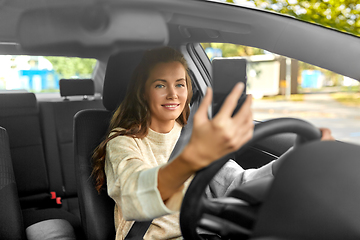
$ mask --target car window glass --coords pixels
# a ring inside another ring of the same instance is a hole
[[[314,1],[302,0],[225,0],[207,0],[209,1],[232,4],[242,6],[253,7],[291,16],[303,21],[320,24],[325,27],[336,29],[353,35],[360,36],[360,31],[359,27],[360,23],[360,5],[358,1],[348,0],[337,1],[321,0]]]
[[[59,92],[59,80],[63,78],[69,79],[74,78],[91,78],[96,64],[96,59],[84,59],[80,58],[37,56],[11,55],[0,55],[0,91],[13,90],[24,90],[36,93],[42,93]]]
[[[315,66],[281,56],[273,54],[264,50],[239,45],[219,43],[201,43],[210,60],[216,57],[239,57],[248,59],[247,70],[247,93],[252,94],[254,99],[253,104],[253,116],[255,120],[263,121],[274,118],[285,117],[292,117],[306,120],[318,127],[326,127],[331,129],[335,138],[342,141],[350,142],[360,144],[360,89],[359,82],[355,80]]]

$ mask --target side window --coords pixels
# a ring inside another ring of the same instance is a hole
[[[63,78],[91,78],[97,61],[94,59],[87,59],[63,57],[33,56],[5,55],[0,55],[0,91],[13,90],[25,90],[36,93],[49,92],[59,92],[59,80]]]
[[[343,76],[322,68],[274,54],[261,49],[238,45],[222,43],[201,43],[210,60],[216,57],[237,57],[247,59],[247,93],[253,94],[253,116],[255,120],[262,121],[274,118],[287,117],[301,118],[308,121],[318,127],[326,127],[331,129],[335,138],[339,140],[360,144],[360,89],[359,82],[353,79]]]

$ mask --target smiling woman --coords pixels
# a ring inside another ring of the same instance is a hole
[[[174,49],[167,47],[146,51],[137,68],[134,72],[130,87],[124,100],[115,113],[111,121],[107,138],[98,146],[93,157],[95,161],[93,174],[97,181],[96,188],[100,191],[106,179],[108,194],[116,202],[115,209],[115,223],[117,239],[123,239],[133,225],[133,221],[153,221],[144,237],[146,239],[182,239],[179,224],[179,211],[184,193],[195,172],[211,163],[220,157],[237,149],[250,139],[253,129],[252,115],[250,108],[252,97],[248,97],[241,110],[232,119],[231,114],[244,88],[241,84],[236,85],[214,120],[208,120],[207,110],[211,102],[211,90],[209,89],[206,96],[194,117],[194,129],[190,142],[177,157],[168,162],[171,153],[189,116],[189,105],[192,94],[191,79],[189,78],[187,64],[182,54]],[[211,195],[217,197],[222,196],[230,189],[249,180],[265,176],[272,176],[272,163],[258,169],[244,170],[231,159],[211,184]]]
[[[211,89],[205,94],[212,81],[212,66],[200,44],[233,44],[227,50],[240,46],[237,56],[244,52],[250,54],[270,52],[310,64],[359,80],[360,72],[360,38],[352,33],[351,28],[359,32],[359,3],[353,0],[314,0],[232,0],[240,5],[212,1],[146,0],[97,1],[13,0],[0,3],[0,54],[8,56],[44,56],[65,57],[63,62],[77,65],[68,61],[71,57],[95,59],[99,62],[93,74],[96,93],[103,89],[103,104],[106,110],[86,110],[91,102],[101,105],[100,101],[73,99],[63,100],[57,92],[49,94],[17,93],[20,91],[0,91],[1,101],[0,124],[9,134],[13,163],[16,168],[15,175],[24,218],[24,227],[28,227],[29,201],[43,208],[42,195],[48,200],[49,192],[56,191],[56,197],[62,197],[62,207],[51,201],[47,207],[52,218],[58,218],[58,211],[52,212],[54,206],[69,213],[75,224],[71,223],[75,231],[84,230],[86,236],[77,239],[98,240],[115,238],[115,225],[119,239],[126,234],[133,220],[137,221],[154,219],[144,239],[156,236],[156,229],[170,238],[186,238],[186,231],[180,232],[178,219],[167,213],[177,208],[175,198],[182,199],[181,183],[195,170],[205,166],[231,148],[239,147],[251,137],[253,120],[264,120],[258,115],[272,112],[271,118],[279,117],[278,112],[294,113],[292,117],[307,117],[298,106],[310,100],[316,105],[304,109],[313,111],[311,117],[326,116],[317,126],[329,126],[335,134],[340,132],[343,136],[360,139],[358,110],[341,105],[330,98],[319,100],[319,95],[305,93],[303,102],[276,101],[281,105],[276,107],[274,101],[253,101],[253,116],[250,109],[251,99],[233,120],[226,116],[231,107],[224,110],[222,116],[209,120],[207,106],[211,105]],[[130,78],[146,50],[169,45],[181,52],[190,67],[188,73],[185,65],[185,82],[173,83],[183,77],[154,76],[154,92],[166,93],[152,109],[148,95],[150,91],[145,85],[159,58],[148,58],[149,65],[137,67],[134,78]],[[260,168],[283,154],[294,142],[294,136],[280,134],[262,141],[239,157],[239,151],[235,151],[235,160],[241,167],[234,162],[218,180],[231,180],[236,174],[241,184],[244,168]],[[205,102],[186,129],[192,130],[190,146],[184,146],[182,157],[169,163],[167,157],[176,143],[189,141],[176,140],[189,115],[188,97],[185,102],[180,99],[180,91],[186,89],[190,97],[192,91],[187,72],[190,76],[194,89],[193,107]],[[267,71],[254,67],[247,77],[261,77],[261,85],[267,92],[282,85],[274,83],[276,64],[267,58],[263,65]],[[98,150],[98,184],[106,183],[101,194],[97,195],[90,177],[93,151],[106,137],[108,144],[102,144]],[[0,87],[7,88],[18,84],[18,72],[14,70],[11,80],[4,82],[4,64],[0,62]],[[339,169],[346,165],[348,143],[339,143]],[[331,28],[301,20],[293,15],[285,15],[271,10],[298,14],[318,23],[317,20],[334,24]],[[280,228],[275,235],[263,235],[285,239],[301,239],[301,235],[288,236],[285,232],[286,228]],[[196,204],[183,208],[190,213],[184,220],[189,223],[194,219]],[[32,82],[26,81],[38,93],[42,82],[38,76]],[[324,158],[333,157],[323,148],[314,148],[310,154],[324,153]],[[319,228],[311,232],[300,222],[298,228],[315,236],[317,232],[327,232]],[[0,224],[0,239],[5,239],[1,233],[9,231],[9,221]],[[213,216],[219,222],[230,226],[215,209]],[[230,98],[234,100],[242,88],[238,84]],[[73,128],[73,115],[81,109],[78,120]],[[109,122],[121,102],[121,109],[117,111],[108,132]],[[346,225],[357,226],[357,218],[353,218]],[[325,205],[334,198],[326,197],[319,205]],[[352,123],[358,124],[352,131],[344,129]],[[39,186],[42,190],[29,189],[29,183]],[[241,219],[235,217],[232,223],[241,226]],[[345,171],[339,179],[350,181]],[[323,113],[324,109],[331,109],[332,115]],[[328,107],[318,106],[322,102],[330,103]],[[127,88],[131,94],[123,101]],[[322,214],[319,219],[327,221],[326,214]],[[114,198],[118,209],[114,215]],[[7,206],[9,202],[4,198],[1,203]],[[348,22],[349,31],[341,25]],[[262,9],[246,5],[250,2]],[[340,190],[333,195],[344,196]],[[287,193],[290,198],[293,192],[291,188]],[[164,128],[165,122],[174,126]],[[324,161],[325,170],[331,166]],[[325,183],[321,188],[331,189]],[[276,212],[273,218],[281,219]],[[33,194],[40,199],[34,201]],[[197,201],[193,194],[191,201]],[[273,223],[271,217],[266,223]],[[200,227],[195,221],[193,227]],[[184,111],[180,111],[184,102]]]
[[[151,116],[151,123],[150,128],[160,133],[166,133],[170,132],[174,125],[175,120],[181,113],[185,106],[188,95],[188,91],[186,81],[186,72],[184,66],[179,62],[171,62],[167,63],[158,63],[152,70],[146,85],[146,99],[149,105]]]
[[[115,214],[115,224],[117,232],[117,238],[125,237],[133,222],[125,220],[143,219],[144,209],[140,211],[143,201],[153,202],[159,196],[152,194],[149,198],[140,197],[140,200],[131,196],[138,191],[134,191],[133,184],[140,184],[139,189],[151,187],[154,182],[138,175],[141,171],[166,163],[171,152],[172,148],[167,148],[168,145],[173,146],[178,139],[181,129],[186,123],[190,112],[189,105],[192,94],[191,80],[187,72],[188,68],[185,60],[181,53],[168,47],[149,51],[144,55],[142,60],[135,70],[126,96],[123,102],[117,109],[111,121],[109,128],[110,133],[105,141],[100,144],[94,155],[95,163],[93,173],[97,182],[96,187],[99,192],[105,181],[105,171],[106,174],[108,193],[116,201]],[[166,235],[172,237],[180,236],[179,228],[173,228],[173,223],[178,220],[178,216],[169,216],[166,221],[159,220],[160,229],[166,229]],[[162,204],[152,204],[154,211],[159,211],[163,214],[169,213],[166,207]],[[128,195],[127,200],[121,200],[123,194]],[[159,233],[155,226],[151,228],[155,228],[155,235]],[[123,170],[119,173],[118,166]],[[122,187],[118,186],[119,180]],[[172,223],[166,223],[169,219]],[[151,215],[154,213],[145,213]]]

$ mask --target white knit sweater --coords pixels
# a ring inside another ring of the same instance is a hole
[[[160,167],[167,162],[174,147],[181,133],[181,126],[176,123],[171,131],[165,134],[158,133],[150,129],[148,135],[142,139],[125,136],[120,136],[115,138],[108,142],[106,150],[105,171],[107,179],[108,194],[116,202],[115,211],[116,240],[124,239],[133,224],[133,220],[145,220],[154,219],[143,239],[182,239],[179,224],[179,211],[184,194],[190,181],[188,180],[183,191],[175,193],[164,205],[157,187],[157,174]],[[217,175],[212,183],[211,190],[215,189],[215,195],[220,196],[226,193],[228,189],[247,181],[269,175],[272,175],[271,168],[271,163],[259,169],[243,170],[239,165],[230,160]]]

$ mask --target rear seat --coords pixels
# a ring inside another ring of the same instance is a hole
[[[50,189],[56,192],[56,195],[62,199],[62,209],[70,212],[80,217],[77,195],[74,160],[73,139],[73,118],[76,113],[83,109],[103,109],[102,100],[94,97],[94,84],[92,79],[78,79],[76,80],[60,79],[60,92],[61,96],[65,97],[64,100],[58,101],[39,102],[41,124],[43,135],[45,154],[49,175]]]
[[[0,214],[0,239],[25,239],[25,231],[21,212],[20,203],[18,198],[17,189],[11,156],[10,152],[8,136],[6,130],[0,127]]]
[[[82,235],[80,220],[77,216],[61,209],[56,208],[56,203],[51,198],[48,174],[44,153],[43,144],[41,133],[38,104],[34,93],[6,93],[0,95],[0,125],[7,130],[9,138],[11,156],[13,161],[13,166],[23,218],[24,228],[39,222],[50,219],[64,219],[71,223],[77,235],[80,239]]]
[[[75,229],[77,236],[82,236],[78,203],[77,198],[73,148],[73,117],[78,110],[95,108],[103,108],[101,99],[83,100],[69,100],[38,102],[34,93],[0,93],[0,125],[8,131],[11,154],[13,161],[15,177],[17,183],[19,199],[23,212],[25,228],[33,224],[44,220],[57,218],[68,220]],[[58,205],[51,197],[51,191],[55,191],[57,196],[63,199],[63,205]],[[92,85],[91,81],[85,81],[77,86],[78,92],[74,95],[83,94],[83,84]],[[67,95],[67,89],[75,90],[69,80],[64,88]]]
[[[26,208],[39,207],[49,203],[50,195],[49,183],[43,148],[43,144],[40,127],[39,112],[35,95],[32,93],[6,93],[0,95],[0,126],[4,127],[7,131],[9,136],[11,154],[13,161],[15,176],[18,188],[19,195],[22,208]]]

